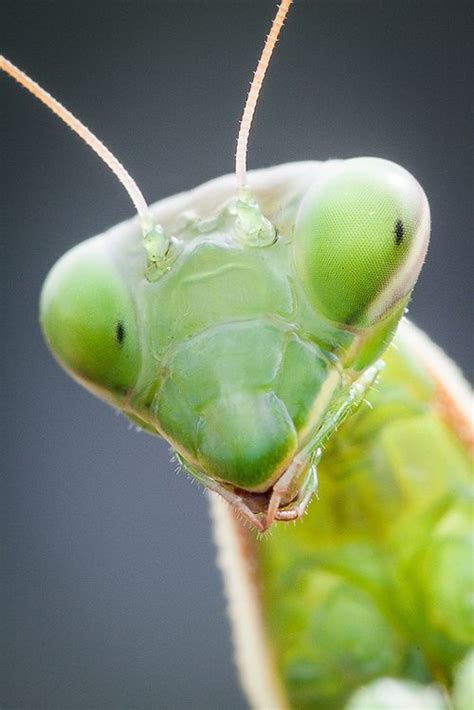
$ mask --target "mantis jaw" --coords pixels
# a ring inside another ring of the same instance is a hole
[[[229,503],[244,520],[261,533],[267,530],[277,521],[286,522],[295,521],[303,516],[318,487],[317,466],[322,456],[322,447],[339,426],[363,401],[368,391],[373,385],[384,366],[383,361],[378,361],[367,369],[349,388],[341,402],[337,401],[311,435],[306,438],[306,442],[277,480],[266,491],[260,492],[250,491],[215,479],[187,462],[180,454],[176,454],[179,462],[198,482],[210,491],[217,493]]]

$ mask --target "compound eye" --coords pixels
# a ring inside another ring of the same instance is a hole
[[[97,241],[92,240],[76,247],[62,257],[49,274],[42,291],[40,314],[43,331],[50,348],[57,359],[84,384],[90,388],[99,388],[117,396],[125,394],[136,382],[140,365],[140,351],[135,310],[129,290],[109,256]]]
[[[420,185],[407,171],[392,162],[374,158],[358,158],[328,165],[328,174],[310,189],[303,199],[297,216],[295,228],[294,251],[297,274],[314,308],[327,318],[340,324],[364,327],[371,325],[385,315],[393,305],[409,295],[415,283],[424,260],[429,239],[430,219],[428,202]]]

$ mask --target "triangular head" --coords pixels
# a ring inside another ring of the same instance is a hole
[[[41,299],[41,321],[48,344],[59,361],[76,379],[147,429],[168,439],[185,467],[204,485],[223,494],[260,530],[275,520],[299,517],[316,486],[315,463],[324,442],[362,398],[380,370],[378,359],[389,343],[404,312],[425,255],[429,233],[429,207],[421,186],[407,171],[388,161],[370,157],[339,161],[295,163],[250,173],[252,192],[275,237],[260,244],[242,233],[241,204],[236,198],[233,176],[222,177],[190,192],[157,203],[150,211],[170,242],[165,270],[151,282],[146,276],[146,256],[141,244],[139,219],[129,221],[72,249],[57,263],[46,280]]]

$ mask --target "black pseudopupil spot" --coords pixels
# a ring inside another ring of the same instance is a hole
[[[124,341],[126,332],[125,333],[125,328],[121,320],[116,323],[115,335],[118,345],[122,345]]]
[[[398,247],[402,242],[404,237],[405,232],[403,222],[399,219],[397,219],[395,223],[394,230],[395,243]]]

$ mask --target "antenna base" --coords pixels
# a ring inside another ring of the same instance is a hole
[[[259,206],[248,187],[239,188],[238,199],[236,205],[236,221],[234,227],[235,234],[239,242],[252,247],[264,247],[272,245],[276,240],[276,231],[272,224],[262,213]]]
[[[145,271],[145,277],[150,282],[155,282],[164,273],[169,269],[169,262],[168,257],[171,241],[165,234],[163,230],[158,224],[150,227],[143,235],[143,245],[145,249],[147,257],[147,263]]]

